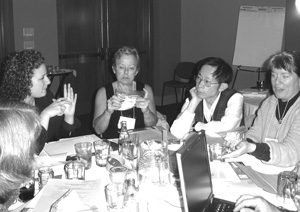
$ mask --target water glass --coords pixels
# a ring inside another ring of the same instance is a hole
[[[221,159],[221,158],[224,154],[226,151],[226,146],[218,143],[214,143],[216,144],[210,144],[209,147],[209,153],[210,161],[218,160],[222,162],[226,161],[224,160],[226,159]]]
[[[81,143],[77,143],[73,146],[75,146],[75,149],[77,157],[78,160],[83,162],[85,165],[85,170],[87,170],[91,168],[92,152],[92,143],[90,142],[79,142]]]
[[[126,184],[124,183],[111,183],[105,186],[105,194],[106,198],[107,206],[108,211],[123,211],[124,204],[126,192]]]
[[[125,181],[128,169],[126,167],[122,166],[118,166],[116,167],[112,167],[109,172],[110,179],[112,183],[124,183]]]
[[[74,180],[72,179],[81,180],[85,180],[85,164],[83,162],[77,161],[73,161],[68,163],[67,163],[64,168],[66,177],[66,179],[69,179]]]
[[[106,142],[102,140],[98,140],[93,142],[95,153],[95,160],[97,165],[101,167],[105,167],[106,165],[107,159],[110,151],[109,150],[109,144]]]
[[[122,151],[122,155],[127,159],[129,160],[133,160],[137,158],[138,156],[139,137],[139,135],[137,134],[130,134],[128,138],[124,140]]]
[[[278,177],[277,186],[277,193],[279,197],[283,197],[283,199],[287,198],[292,199],[294,198],[297,188],[297,175],[295,172],[289,171],[284,171],[280,173],[279,173]]]

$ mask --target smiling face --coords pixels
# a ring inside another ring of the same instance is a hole
[[[38,68],[33,70],[33,75],[31,80],[32,82],[32,87],[30,88],[31,92],[31,97],[38,98],[43,97],[45,96],[47,92],[47,88],[50,83],[50,81],[47,75],[47,70],[45,64],[43,64]]]
[[[213,75],[213,74],[217,68],[209,65],[205,65],[204,64],[198,73],[198,75],[196,81],[196,86],[197,96],[202,99],[207,99],[205,100],[212,104],[219,94],[223,89],[221,88],[221,84],[219,84]],[[207,83],[211,83],[210,87],[207,86]]]
[[[275,96],[285,102],[291,99],[299,92],[300,88],[300,78],[293,72],[289,72],[283,69],[273,69],[271,75],[271,80],[272,86]]]
[[[135,56],[133,55],[125,55],[125,54],[120,57],[120,58],[116,60],[116,65],[112,67],[117,79],[117,81],[123,84],[132,84],[133,81],[138,72],[138,62]]]

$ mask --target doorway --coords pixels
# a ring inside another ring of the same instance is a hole
[[[94,99],[95,94],[98,89],[106,84],[114,81],[114,77],[111,69],[110,59],[114,51],[123,45],[134,46],[139,52],[141,60],[141,71],[136,80],[146,83],[153,86],[153,71],[152,73],[153,62],[152,49],[151,22],[152,0],[90,0],[86,1],[78,0],[57,0],[58,39],[59,53],[59,65],[63,68],[76,69],[77,76],[70,76],[66,79],[66,83],[71,83],[75,91],[78,95],[78,99],[76,109],[76,114],[93,113]]]

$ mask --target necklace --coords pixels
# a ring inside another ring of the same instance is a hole
[[[281,117],[279,105],[279,99],[278,101],[277,107],[278,111],[278,120],[279,124],[281,124],[286,112],[287,107],[289,103],[289,101],[287,101],[287,102],[284,109],[282,116]]]

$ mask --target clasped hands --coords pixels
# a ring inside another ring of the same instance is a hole
[[[107,110],[109,113],[113,113],[115,110],[119,110],[121,108],[122,104],[124,101],[124,96],[114,94],[111,98],[107,100]],[[150,100],[148,98],[147,100],[148,94],[148,92],[145,88],[143,89],[145,93],[144,97],[140,97],[140,96],[136,98],[136,102],[135,105],[136,107],[141,109],[143,113],[145,113],[149,111]]]
[[[64,115],[67,117],[74,117],[77,99],[77,94],[74,94],[73,89],[69,83],[68,85],[64,85],[64,96],[63,98],[53,99],[51,100],[53,101],[48,107],[44,109],[43,113],[49,114],[48,115],[49,117],[60,116]]]

